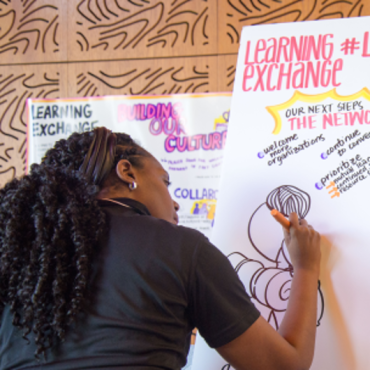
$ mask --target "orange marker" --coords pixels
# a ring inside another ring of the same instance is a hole
[[[272,209],[270,213],[275,219],[277,221],[286,229],[289,231],[290,225],[290,221],[285,218],[280,212],[275,209]]]

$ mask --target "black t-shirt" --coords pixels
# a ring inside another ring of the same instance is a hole
[[[3,312],[0,330],[0,369],[40,368],[53,370],[72,369],[113,369],[130,368],[138,370],[151,369],[179,369],[185,365],[190,342],[191,331],[195,326],[211,347],[218,347],[228,343],[239,336],[255,322],[259,314],[247,295],[243,286],[227,258],[200,233],[194,230],[169,223],[151,216],[145,206],[132,200],[122,198],[114,200],[130,205],[131,209],[108,201],[99,201],[109,218],[109,233],[97,248],[90,287],[91,301],[74,329],[68,331],[65,342],[47,351],[47,361],[36,362],[34,339],[30,334],[31,345],[22,338],[22,333],[11,324],[12,319],[7,306]]]

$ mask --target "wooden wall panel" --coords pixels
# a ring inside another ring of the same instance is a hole
[[[26,124],[27,120],[26,111],[26,99],[32,97],[55,98],[67,95],[66,83],[67,69],[65,64],[48,64],[46,65],[28,65],[0,66],[0,187],[15,176],[19,176],[23,174],[25,169],[26,151]]]
[[[67,0],[0,0],[0,186],[10,179],[23,173],[25,154],[25,102],[27,97],[70,97],[127,94],[169,94],[197,92],[232,91],[241,29],[246,25],[312,20],[370,15],[370,0]]]
[[[67,61],[67,42],[62,42],[62,38],[67,35],[67,8],[60,5],[63,2],[56,0],[12,0],[0,0],[0,64],[13,63],[48,62]]]
[[[69,47],[69,60],[90,59],[88,60],[143,58],[170,56],[215,54],[217,50],[217,1],[186,1],[182,0],[160,1],[137,0],[131,1],[113,0],[109,1],[97,0],[71,0],[69,4],[69,16],[70,22],[69,35],[73,36],[73,41]]]
[[[200,57],[176,59],[155,59],[150,63],[145,60],[113,61],[105,62],[73,63],[68,63],[68,92],[69,96],[90,96],[113,95],[137,95],[147,94],[151,95],[202,92],[208,92],[217,91],[217,56],[211,57]]]
[[[233,87],[236,69],[237,54],[231,54],[227,55],[218,55],[218,68],[219,72],[218,79],[218,91],[223,92],[228,92],[232,91]]]
[[[219,36],[218,34],[219,46],[218,51],[220,54],[227,53],[237,53],[241,31],[243,26],[275,23],[327,19],[334,18],[341,18],[370,15],[370,0],[280,0],[218,0],[218,18]]]

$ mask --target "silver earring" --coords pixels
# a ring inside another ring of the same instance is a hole
[[[130,182],[129,185],[128,184],[130,190],[135,190],[137,188],[137,184],[134,180],[131,184]]]

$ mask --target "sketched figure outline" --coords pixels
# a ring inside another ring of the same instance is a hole
[[[258,206],[251,216],[248,223],[248,238],[252,246],[263,259],[250,258],[241,252],[232,252],[226,257],[238,256],[242,258],[234,267],[239,276],[240,271],[246,264],[251,263],[255,265],[255,270],[250,279],[248,285],[249,291],[251,298],[263,306],[270,310],[267,321],[274,326],[276,330],[279,328],[279,321],[275,313],[286,311],[286,307],[279,308],[270,302],[269,294],[271,290],[276,290],[276,284],[280,283],[280,287],[278,287],[278,299],[282,302],[289,300],[290,285],[294,272],[285,247],[285,240],[282,241],[275,257],[269,256],[257,246],[252,236],[252,224],[256,215],[264,206],[271,210],[276,209],[286,217],[292,212],[296,212],[301,220],[305,218],[309,211],[311,206],[311,199],[308,193],[292,185],[282,185],[271,191],[266,198],[265,202]],[[317,326],[319,326],[324,313],[324,298],[319,280],[318,284],[319,304],[321,306],[317,321]],[[278,280],[287,274],[287,279],[281,284]],[[257,287],[260,291],[262,286],[263,296],[257,292]],[[268,278],[266,282],[266,275]]]

